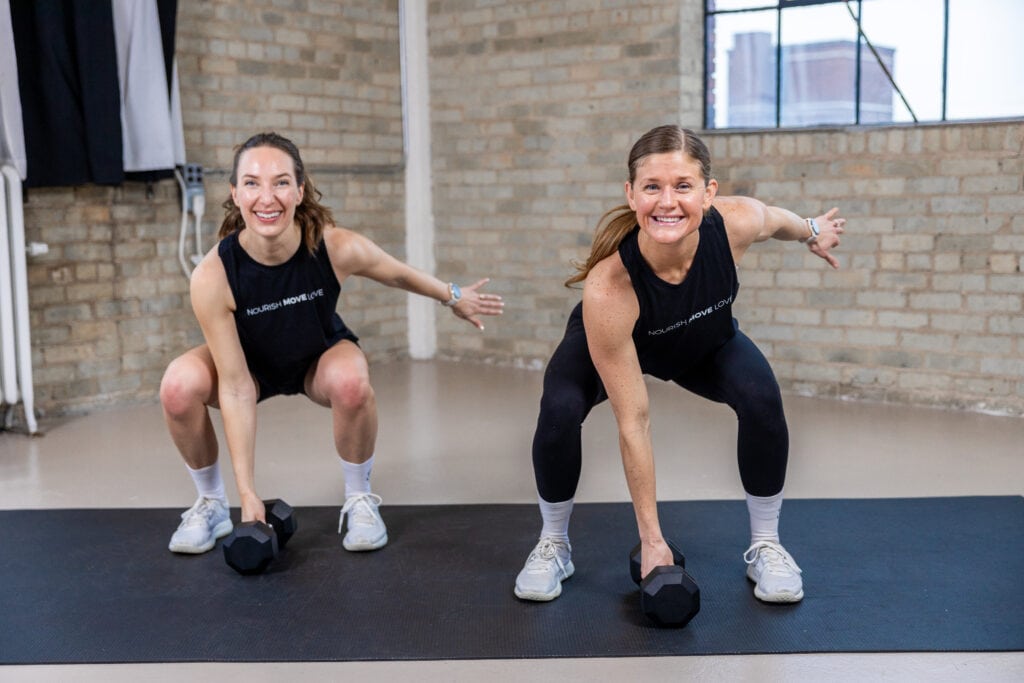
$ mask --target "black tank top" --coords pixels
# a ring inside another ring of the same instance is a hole
[[[356,340],[335,311],[341,288],[330,262],[325,244],[322,240],[313,255],[302,244],[290,259],[282,264],[270,266],[258,263],[248,255],[239,243],[237,231],[219,242],[218,249],[236,305],[234,316],[241,344],[249,369],[256,377],[285,395],[302,392],[306,371],[322,353],[343,338]]]
[[[619,245],[619,254],[628,273],[639,302],[639,315],[632,334],[643,372],[665,380],[677,378],[734,336],[736,330],[732,315],[732,305],[739,288],[738,276],[721,215],[712,206],[700,227],[700,239],[693,262],[684,280],[678,284],[669,283],[657,277],[640,253],[638,242],[639,227],[635,228]]]

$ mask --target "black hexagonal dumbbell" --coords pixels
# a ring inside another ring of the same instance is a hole
[[[255,521],[238,524],[223,544],[225,559],[228,565],[244,576],[263,573],[269,566],[297,529],[297,523],[293,508],[282,500],[276,499],[265,502],[267,524]]]
[[[284,501],[280,499],[265,501],[266,519],[275,531],[280,549],[284,548],[297,529],[297,522],[294,509]]]
[[[683,568],[673,565],[655,567],[641,582],[641,606],[644,613],[660,626],[684,627],[700,610],[700,591],[696,583]]]
[[[675,564],[655,567],[647,576],[640,580],[640,545],[636,545],[630,556],[630,566],[631,576],[641,587],[641,606],[643,613],[660,626],[684,627],[700,610],[700,591],[696,583],[684,569],[685,559],[681,551],[671,542],[667,542],[672,552]]]

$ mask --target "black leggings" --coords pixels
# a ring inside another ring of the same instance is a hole
[[[785,478],[788,456],[788,432],[779,387],[767,360],[751,340],[738,330],[735,335],[696,367],[673,380],[685,389],[713,401],[727,404],[737,413],[738,425],[737,453],[740,477],[745,491],[754,496],[771,496],[781,492]],[[570,324],[566,334],[546,367],[539,417],[533,444],[533,461],[538,493],[545,502],[561,502],[574,497],[579,480],[582,464],[581,434],[582,424],[593,407],[608,397],[590,357],[582,324]]]

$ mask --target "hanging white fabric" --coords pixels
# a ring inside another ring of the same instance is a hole
[[[14,167],[23,181],[27,175],[27,162],[22,115],[22,110],[18,80],[17,63],[11,15],[10,0],[0,0],[0,164],[7,163]]]
[[[124,168],[125,172],[166,170],[185,163],[185,157],[179,104],[177,100],[177,75],[175,66],[173,81],[173,97],[169,92],[166,74],[159,15],[156,0],[112,0],[119,83],[121,96],[121,110]]]

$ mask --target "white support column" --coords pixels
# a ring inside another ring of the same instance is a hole
[[[407,260],[410,265],[432,274],[436,267],[434,256],[434,219],[432,205],[432,189],[430,147],[430,120],[427,15],[426,0],[399,0],[400,20],[404,140],[406,161],[405,170],[405,223]],[[436,323],[437,303],[431,300],[411,293],[407,300],[409,352],[413,359],[429,359],[435,355],[437,342]]]

